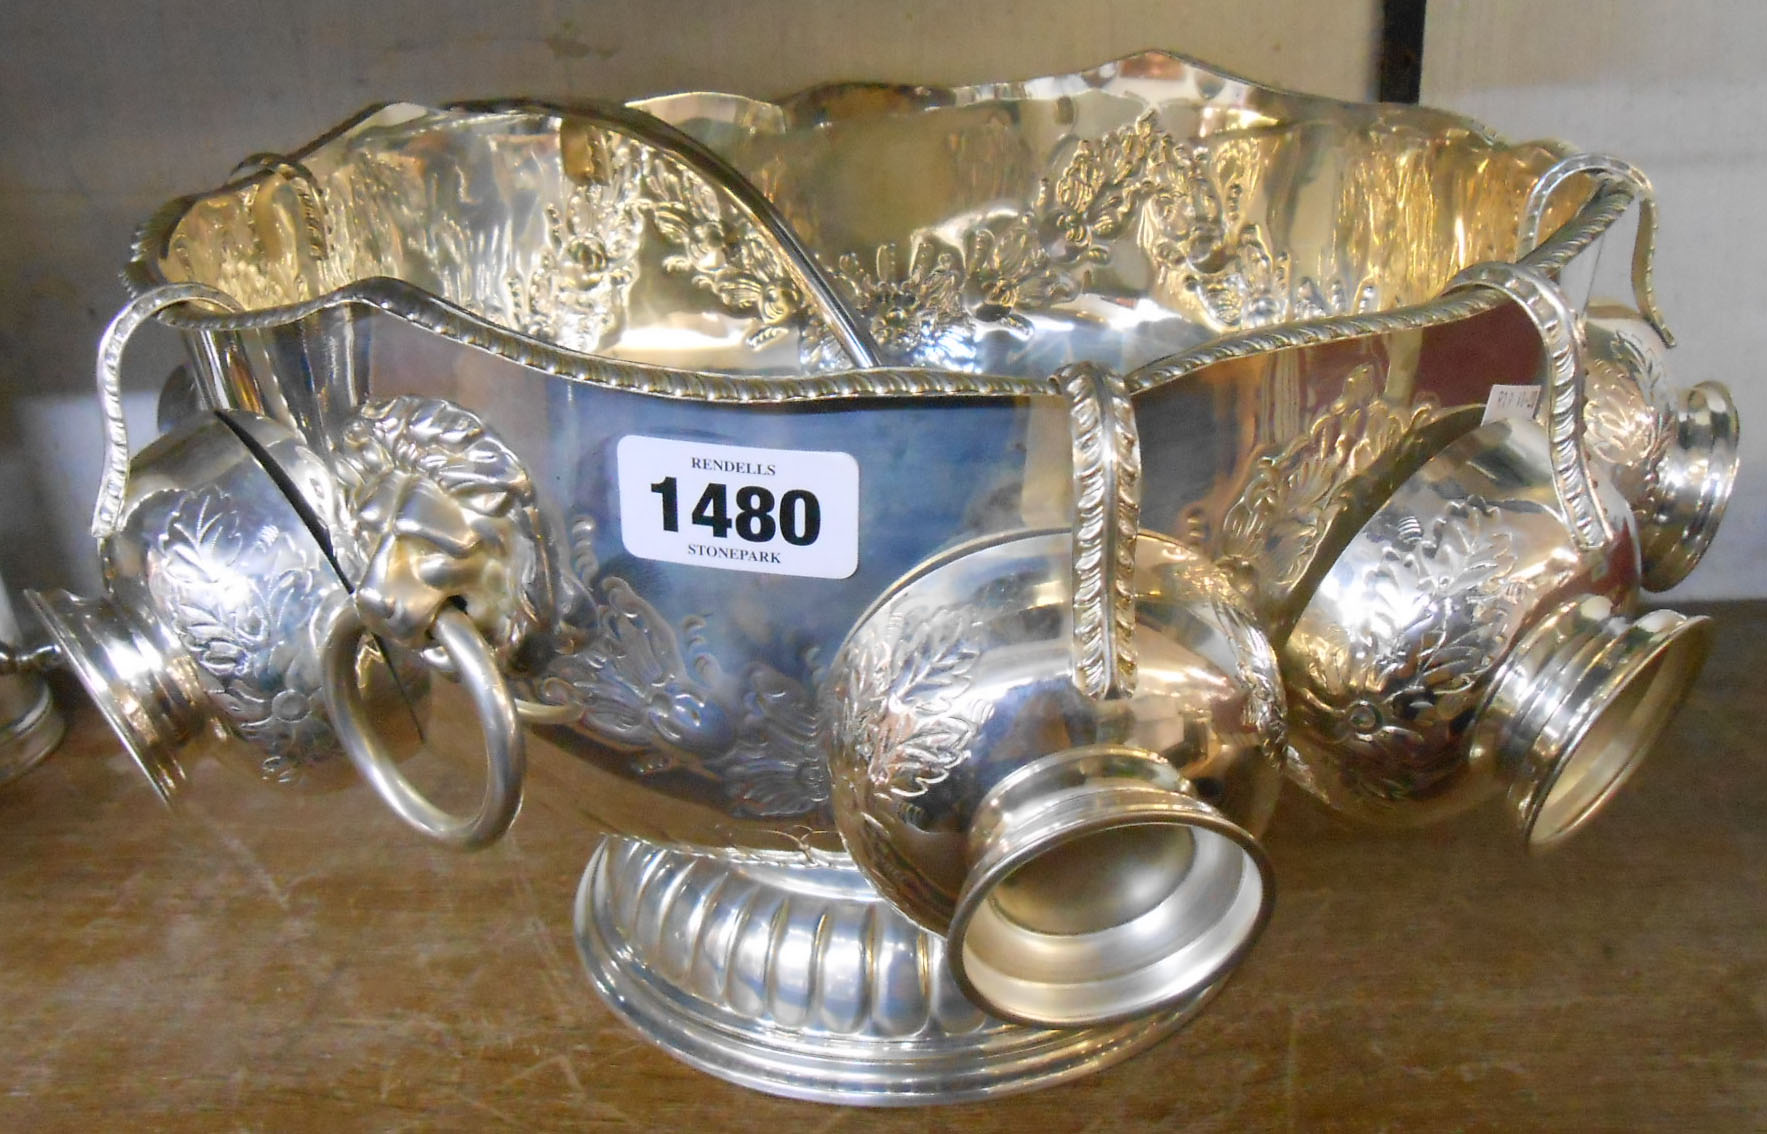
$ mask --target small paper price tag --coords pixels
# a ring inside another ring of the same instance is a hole
[[[1481,423],[1507,419],[1534,419],[1537,413],[1541,389],[1538,385],[1494,385],[1490,391]]]
[[[858,565],[858,464],[845,452],[768,449],[630,435],[621,439],[616,450],[623,544],[628,552],[642,558],[721,569],[816,578],[847,578]]]

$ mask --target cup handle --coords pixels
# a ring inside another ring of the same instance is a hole
[[[1072,543],[1073,667],[1075,685],[1088,697],[1100,700],[1126,697],[1134,693],[1137,671],[1135,648],[1135,548],[1140,522],[1141,449],[1132,405],[1123,377],[1096,365],[1079,362],[1058,370],[1053,378],[1068,401],[1076,516]]]
[[[1621,190],[1639,203],[1640,214],[1633,252],[1631,272],[1635,301],[1641,314],[1669,347],[1676,342],[1655,299],[1653,276],[1657,209],[1654,190],[1647,176],[1633,165],[1615,157],[1591,153],[1576,153],[1566,156],[1544,171],[1537,179],[1526,201],[1518,231],[1517,258],[1531,252],[1540,242],[1539,230],[1547,207],[1559,189],[1575,175],[1591,175],[1600,185]]]
[[[434,840],[460,850],[478,850],[496,841],[507,830],[519,810],[525,769],[525,749],[515,702],[484,638],[463,611],[450,607],[438,612],[430,631],[474,701],[483,735],[487,764],[486,786],[477,813],[463,817],[445,811],[423,796],[398,768],[369,721],[355,669],[357,650],[365,629],[353,606],[346,606],[333,623],[324,644],[322,689],[333,727],[348,758],[392,810],[410,826]]]
[[[1583,441],[1586,375],[1582,363],[1582,335],[1578,317],[1555,283],[1537,270],[1517,264],[1490,262],[1472,265],[1453,278],[1443,292],[1479,287],[1497,290],[1521,306],[1534,323],[1543,340],[1548,362],[1544,385],[1547,399],[1547,427],[1555,488],[1579,548],[1587,551],[1607,546],[1615,538],[1611,518],[1597,496]]]
[[[302,163],[284,154],[265,151],[249,155],[234,168],[231,178],[266,172],[276,174],[290,184],[300,204],[309,254],[317,263],[328,259],[329,243],[324,224],[324,214],[320,201],[318,183],[312,172]]]
[[[100,339],[96,369],[97,389],[105,427],[105,448],[101,480],[90,531],[94,539],[102,541],[114,533],[126,499],[130,453],[122,401],[122,357],[127,344],[141,324],[167,308],[186,303],[200,303],[238,313],[244,309],[227,294],[207,285],[186,282],[161,285],[141,294],[124,306],[107,326]]]

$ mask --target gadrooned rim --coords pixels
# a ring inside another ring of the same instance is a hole
[[[286,324],[330,307],[361,304],[533,369],[574,380],[660,396],[717,402],[767,403],[859,397],[942,396],[1010,397],[1055,392],[1049,380],[907,368],[774,378],[738,377],[615,361],[562,348],[494,324],[403,281],[380,277],[358,281],[311,300],[230,317],[169,311],[159,318],[178,329],[199,333],[226,333]],[[1125,378],[1131,395],[1154,388],[1220,361],[1263,352],[1444,323],[1494,309],[1501,301],[1496,296],[1476,294],[1436,298],[1386,312],[1323,318],[1225,336],[1139,368]],[[1626,191],[1598,189],[1570,220],[1518,261],[1552,276],[1610,226],[1632,203]],[[132,294],[165,282],[152,263],[153,249],[163,247],[182,218],[199,200],[271,173],[263,171],[207,191],[175,199],[155,211],[137,230],[123,277]],[[1284,91],[1171,52],[1145,51],[1081,71],[1024,81],[1020,85],[1101,76],[1142,58],[1166,57],[1268,94],[1334,104],[1336,100]],[[374,104],[287,156],[296,163],[375,115],[402,104]],[[1495,140],[1491,132],[1470,119],[1442,111],[1427,111]],[[523,104],[533,112],[567,116],[570,108],[536,101]],[[1003,84],[987,83],[943,89],[948,92],[994,90]],[[805,103],[822,87],[770,105]]]

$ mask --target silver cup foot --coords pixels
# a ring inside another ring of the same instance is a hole
[[[610,836],[594,852],[578,892],[574,921],[579,950],[598,993],[637,1032],[687,1064],[742,1086],[789,1097],[850,1105],[891,1106],[958,1102],[1050,1086],[1116,1064],[1178,1030],[1214,995],[1222,980],[1161,1012],[1119,1023],[1076,1029],[1046,1029],[1007,1023],[988,1016],[965,999],[948,973],[941,940],[895,912],[851,865],[740,861],[691,854],[631,839]]]
[[[1640,535],[1645,589],[1662,592],[1684,580],[1705,554],[1715,536],[1735,486],[1738,463],[1739,419],[1727,389],[1718,382],[1703,382],[1684,392],[1674,418],[1675,432],[1658,465],[1651,491],[1640,514]]]
[[[7,678],[18,683],[20,691],[29,692],[33,687],[37,695],[21,715],[0,725],[0,784],[8,783],[33,768],[53,751],[64,737],[65,721],[53,703],[48,687],[36,676],[28,675],[24,678]]]
[[[1470,740],[1476,756],[1510,770],[1510,811],[1531,852],[1557,846],[1599,812],[1642,762],[1691,689],[1709,650],[1714,627],[1710,619],[1656,609],[1634,620],[1616,611],[1609,599],[1593,596],[1564,604],[1528,633],[1502,667]]]

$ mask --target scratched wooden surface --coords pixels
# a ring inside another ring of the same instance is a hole
[[[1427,834],[1394,838],[1353,831],[1291,796],[1269,841],[1282,889],[1269,932],[1236,981],[1187,1032],[1120,1068],[1039,1094],[930,1112],[865,1113],[771,1099],[694,1073],[647,1046],[611,1018],[583,981],[567,924],[570,897],[593,837],[532,804],[503,845],[470,858],[430,850],[392,825],[363,793],[293,801],[248,785],[202,784],[200,804],[176,820],[159,809],[87,708],[75,710],[73,736],[48,764],[0,792],[0,1129],[666,1129],[800,1131],[949,1127],[967,1132],[1109,1129],[1761,1129],[1767,1113],[1767,603],[1723,608],[1719,649],[1664,747],[1599,823],[1555,856],[1528,862],[1504,839],[1492,813]]]

